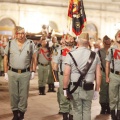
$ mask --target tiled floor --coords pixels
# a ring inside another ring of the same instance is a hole
[[[62,116],[58,114],[58,108],[57,97],[56,93],[47,93],[45,94],[47,95],[43,96],[38,95],[37,78],[37,74],[35,78],[35,79],[30,81],[30,89],[28,101],[28,107],[27,111],[25,115],[25,120],[62,120]],[[10,107],[9,97],[8,88],[8,82],[3,79],[5,78],[1,77],[0,78],[0,120],[10,120],[12,119],[12,115]],[[100,106],[98,100],[94,100],[92,104],[92,120],[111,120],[109,115],[99,115],[100,111]]]

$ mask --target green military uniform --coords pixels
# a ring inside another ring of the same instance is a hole
[[[113,46],[109,49],[106,57],[106,61],[107,61],[111,62],[110,67],[111,71],[110,69],[111,73],[110,71],[110,76],[109,91],[110,104],[110,108],[111,110],[115,110],[116,109],[120,111],[120,52],[117,47],[118,46],[113,45],[115,46]],[[111,51],[112,48],[113,54]]]
[[[40,49],[38,51],[38,81],[39,93],[42,95],[46,94],[45,93],[45,86],[47,82],[48,78],[49,70],[49,61],[50,63],[49,51],[44,51],[41,46]]]
[[[51,64],[53,63],[50,63],[50,67],[48,79],[48,89],[49,87],[48,92],[55,92],[54,87],[54,78],[52,70],[52,65]],[[59,45],[57,44],[52,44],[54,45],[50,48],[51,50],[52,57],[57,55],[57,49],[59,49]]]
[[[105,60],[106,56],[106,50],[103,48],[101,48],[98,52],[99,58],[100,56],[101,63],[102,75],[102,79],[100,89],[99,95],[100,93],[100,97],[99,101],[102,109],[101,110],[101,114],[109,113],[108,114],[110,113],[109,102],[109,92],[108,94],[109,87],[109,83],[106,82],[105,70],[106,62]]]
[[[58,99],[59,107],[60,108],[59,112],[64,113],[68,113],[72,114],[72,109],[71,108],[70,101],[66,99],[66,98],[63,93],[63,77],[64,65],[64,61],[66,56],[69,51],[66,47],[62,49],[61,48],[57,50],[57,52],[56,56],[53,56],[53,62],[57,64],[58,64],[59,68],[59,86],[57,95]],[[71,49],[74,50],[74,49],[75,48]]]
[[[9,86],[10,98],[12,111],[20,110],[21,112],[25,112],[27,108],[27,102],[29,89],[29,85],[31,74],[30,69],[31,59],[32,55],[36,52],[34,43],[30,40],[27,40],[25,41],[21,50],[19,50],[18,45],[16,40],[15,39],[11,41],[10,46],[9,67],[8,74],[9,82]],[[7,55],[8,57],[8,53],[9,45],[7,45],[4,52],[6,56]]]
[[[92,101],[94,90],[91,90],[87,91],[82,88],[83,87],[78,86],[78,87],[72,95],[73,95],[73,100],[70,101],[72,102],[73,118],[75,120],[91,120],[91,107]],[[89,58],[91,51],[88,49],[84,47],[80,47],[82,48],[79,48],[72,52],[71,53],[73,56],[75,60],[78,65],[78,68],[81,72],[84,68],[84,67],[86,64]],[[73,89],[75,86],[74,87],[73,82],[77,82],[79,77],[80,77],[80,75],[72,59],[69,54],[66,57],[65,62],[63,63],[70,65],[71,67],[70,81],[71,83],[70,89]],[[85,77],[86,82],[94,82],[95,76],[96,65],[99,64],[100,64],[100,60],[98,55],[96,54],[95,58],[88,72]]]
[[[1,45],[0,47],[0,75],[3,75],[4,72],[2,71],[4,71],[3,66],[4,52],[4,49]]]

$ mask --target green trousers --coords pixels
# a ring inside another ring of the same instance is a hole
[[[63,89],[63,76],[61,75],[59,75],[59,85],[60,85],[58,89],[57,97],[58,97],[59,108],[60,108],[59,112],[66,113],[70,113],[72,116],[72,108],[69,100],[65,98],[67,97],[64,96]]]
[[[9,84],[9,89],[10,97],[11,107],[12,111],[17,110],[21,110],[19,111],[25,112],[27,108],[27,102],[29,90],[29,86],[30,76],[31,75],[30,72],[21,73],[17,73],[9,70],[8,72]]]
[[[105,72],[102,72],[102,79],[100,89],[99,95],[100,94],[99,102],[102,103],[109,103],[109,91],[108,93],[109,89],[109,83],[106,82]]]
[[[72,95],[73,95],[72,105],[73,115],[73,120],[91,120],[91,107],[93,95],[94,91],[93,90],[87,91],[83,90],[83,89],[82,87],[78,87]],[[74,86],[69,87],[72,89]]]
[[[115,75],[117,74],[110,73],[110,77],[109,90],[110,106],[110,108],[111,110],[115,110],[117,107],[117,110],[120,110],[120,75]]]
[[[39,64],[38,67],[38,87],[42,87],[46,85],[48,79],[49,65],[47,66],[43,66]]]
[[[52,67],[50,62],[49,70],[48,81],[47,83],[50,84],[54,84],[54,77],[52,71]]]

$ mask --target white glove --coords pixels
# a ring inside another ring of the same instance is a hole
[[[4,79],[8,81],[8,74],[7,73],[3,73],[5,74]]]
[[[93,100],[96,100],[99,96],[99,91],[94,91]]]
[[[54,86],[57,88],[59,88],[59,82],[54,82]]]
[[[34,79],[35,75],[35,72],[33,72],[32,71],[30,80]]]
[[[65,98],[67,95],[67,90],[63,90]]]

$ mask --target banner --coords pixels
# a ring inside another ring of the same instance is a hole
[[[82,30],[84,27],[84,25],[86,21],[86,17],[84,9],[83,0],[70,0],[69,2],[68,13],[68,17],[71,18],[72,22],[72,30],[75,34],[77,36],[81,34]]]

